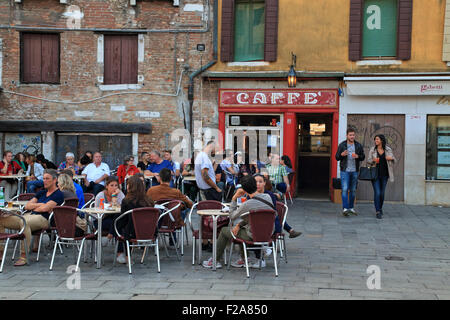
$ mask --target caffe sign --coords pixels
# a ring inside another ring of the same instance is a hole
[[[337,107],[337,90],[329,89],[272,89],[219,89],[219,105],[222,107],[262,107],[266,106],[279,107]]]

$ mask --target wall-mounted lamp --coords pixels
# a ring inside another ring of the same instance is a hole
[[[292,61],[288,75],[287,79],[288,81],[288,87],[292,88],[296,87],[297,77],[295,69],[296,65],[296,55],[293,54],[293,52],[291,52],[292,57]]]

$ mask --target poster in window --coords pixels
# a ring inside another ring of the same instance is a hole
[[[437,179],[445,179],[450,180],[450,167],[446,167],[438,166],[437,169]]]
[[[450,149],[450,136],[438,136],[438,149]]]
[[[267,142],[267,147],[271,147],[275,148],[277,147],[277,143],[278,137],[277,135],[268,135]]]
[[[441,165],[449,164],[450,166],[450,152],[448,151],[438,151],[438,164]]]

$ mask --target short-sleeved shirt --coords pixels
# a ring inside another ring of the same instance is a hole
[[[148,165],[147,165],[143,162],[142,161],[138,163],[137,166],[137,167],[143,171],[145,171],[147,169]]]
[[[36,194],[34,198],[38,199],[37,200],[37,203],[47,203],[50,201],[54,201],[58,206],[62,204],[64,201],[64,195],[62,191],[58,189],[48,196],[47,195],[47,190],[43,189]],[[32,211],[32,214],[37,214],[41,215],[48,220],[50,213],[46,212],[38,212]]]
[[[356,172],[356,165],[355,160],[352,156],[352,153],[355,153],[355,145],[354,143],[352,144],[347,143],[347,149],[348,153],[347,158],[347,165],[346,172]]]
[[[284,182],[283,177],[288,176],[288,174],[284,166],[280,165],[275,167],[270,164],[268,165],[266,165],[266,170],[268,171],[271,182],[275,183],[276,184],[282,183]]]
[[[158,173],[164,168],[166,168],[172,171],[173,171],[173,167],[169,161],[167,160],[163,160],[160,164],[154,163],[149,164],[147,168],[147,170],[151,171],[153,173]]]
[[[215,171],[211,160],[206,153],[202,151],[197,156],[195,160],[195,175],[197,186],[201,189],[210,189],[211,187],[203,179],[201,171],[206,168],[207,170],[208,168],[208,175],[211,180],[215,183],[216,182],[215,175]]]
[[[98,180],[100,178],[105,174],[110,175],[110,171],[109,166],[105,163],[102,162],[98,167],[93,163],[88,164],[86,167],[83,171],[82,174],[86,174],[86,177],[89,182]],[[98,184],[105,185],[105,179]]]
[[[235,172],[239,172],[239,167],[236,165],[231,163],[229,160],[225,159],[221,162],[220,166],[225,173],[226,175],[226,181],[227,183],[231,183],[235,180],[236,176],[232,174],[231,174],[230,170],[231,166],[233,168]]]
[[[63,170],[67,168],[68,168],[67,165],[66,161],[63,162],[59,165],[58,170]],[[80,169],[78,165],[74,163],[72,167],[74,170],[76,175],[77,174],[78,174]]]

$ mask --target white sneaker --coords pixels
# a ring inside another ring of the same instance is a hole
[[[202,262],[203,267],[208,268],[212,268],[213,266],[213,261],[212,257],[207,260],[203,261],[203,264]],[[222,266],[220,262],[218,262],[217,261],[216,266],[217,269],[222,268]]]
[[[126,257],[124,253],[120,253],[118,257],[117,258],[117,262],[122,264],[126,264],[127,262],[127,261]]]
[[[260,262],[258,261],[256,262],[255,263],[251,265],[251,268],[259,269],[260,267]],[[262,260],[261,261],[261,268],[265,268],[266,267],[266,263],[264,259]]]

